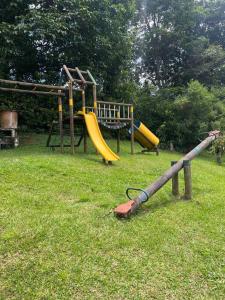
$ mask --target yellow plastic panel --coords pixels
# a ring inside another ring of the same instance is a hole
[[[140,122],[140,124],[139,126],[135,128],[134,135],[135,139],[144,147],[151,150],[159,144],[159,140],[144,124]]]
[[[101,133],[98,123],[96,115],[92,112],[91,112],[87,114],[83,114],[85,119],[86,126],[90,137],[94,145],[98,151],[106,161],[115,161],[119,160],[119,156],[116,155],[109,147],[106,143]]]

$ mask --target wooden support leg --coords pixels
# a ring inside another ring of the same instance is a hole
[[[63,128],[63,120],[62,105],[62,98],[60,95],[58,98],[58,107],[59,119],[59,123],[60,139],[60,148],[62,154],[64,151],[64,143]],[[61,92],[60,90],[59,92]]]
[[[132,105],[130,109],[131,117],[131,154],[134,154],[134,124],[133,111],[133,107]]]
[[[192,186],[191,169],[191,164],[189,160],[184,160],[183,163],[184,173],[185,189],[184,200],[190,200],[192,197]]]
[[[176,197],[179,197],[179,177],[177,172],[172,178],[172,195]],[[171,163],[171,167],[172,166],[178,162],[176,161],[172,161]]]
[[[216,159],[218,164],[221,165],[222,163],[222,153],[223,152],[219,151],[216,153]]]
[[[94,108],[94,112],[96,115],[97,117],[97,91],[95,83],[93,86],[93,94]]]
[[[120,151],[120,129],[118,129],[117,136],[117,153],[121,152]]]
[[[86,125],[84,122],[84,130],[83,128],[84,132],[84,153],[87,153],[87,132]]]
[[[73,95],[72,82],[69,82],[69,106],[70,122],[70,130],[71,146],[71,152],[73,155],[75,151],[74,150],[75,141],[74,132],[74,112]]]
[[[84,89],[82,92],[82,111],[85,115],[86,110],[85,106],[86,107],[85,93]]]

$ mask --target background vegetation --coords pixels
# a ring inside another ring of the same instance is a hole
[[[223,0],[167,0],[135,0],[106,0],[102,1],[92,0],[35,0],[2,0],[0,4],[0,77],[50,83],[57,83],[59,79],[59,70],[63,64],[91,69],[98,82],[98,94],[100,98],[128,101],[134,101],[138,117],[157,133],[166,146],[171,142],[178,148],[185,149],[196,143],[201,133],[213,129],[224,129],[225,99],[224,83],[225,79],[225,4]],[[20,113],[20,124],[27,128],[38,130],[45,128],[55,115],[54,99],[31,98],[23,96],[5,94],[1,96],[1,108],[16,108]]]

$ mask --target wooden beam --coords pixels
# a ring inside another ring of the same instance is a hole
[[[72,72],[76,72],[76,69],[70,68],[68,67],[67,69]],[[83,74],[89,74],[87,73],[89,72],[85,71],[79,69],[79,71]]]
[[[18,89],[8,88],[4,88],[0,87],[0,91],[7,92],[25,93],[29,94],[38,95],[45,95],[62,96],[66,96],[64,95],[66,94],[61,92],[60,94],[56,92],[52,92],[40,91],[26,90]]]
[[[96,85],[97,85],[97,84],[94,78],[89,70],[87,70],[87,73],[88,75],[91,79],[93,84]]]
[[[63,69],[64,69],[66,73],[69,78],[69,79],[72,83],[74,80],[74,79],[71,75],[66,65],[63,65]]]
[[[124,103],[111,102],[105,101],[97,101],[97,103],[102,104],[109,104],[119,106],[130,106],[131,108],[132,104]]]
[[[10,80],[0,79],[0,83],[11,84],[15,84],[21,86],[27,86],[39,88],[53,89],[56,90],[65,90],[67,89],[63,86],[58,86],[50,85],[40,84],[25,82],[20,81],[16,81]]]
[[[86,85],[86,81],[80,71],[78,67],[76,67],[76,71],[78,74],[84,85],[85,83]]]

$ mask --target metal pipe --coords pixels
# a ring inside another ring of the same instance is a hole
[[[189,160],[191,161],[193,159],[212,143],[213,141],[219,137],[220,133],[219,131],[214,131],[210,132],[208,137],[197,146],[191,151],[182,158],[175,164],[168,169],[162,176],[144,190],[138,189],[136,189],[142,192],[136,198],[132,199],[126,203],[124,204],[119,205],[114,211],[115,215],[119,217],[125,217],[125,218],[132,214],[139,208],[141,204],[145,202],[161,188],[177,173],[183,168],[183,161],[185,160]],[[128,192],[129,188],[127,191]]]

